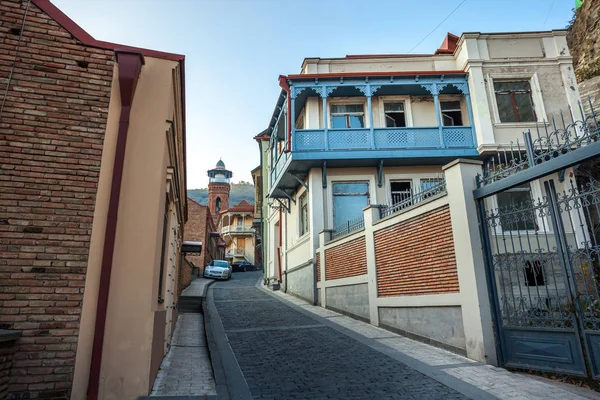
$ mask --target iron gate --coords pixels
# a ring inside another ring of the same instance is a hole
[[[519,143],[508,151],[493,157],[487,162],[474,193],[477,205],[500,361],[504,366],[549,371],[600,378],[600,194],[600,172],[596,166],[600,164],[600,132],[597,115],[592,111],[592,116],[570,124],[555,125],[552,131],[537,131],[537,139],[529,131],[524,134],[524,147]]]

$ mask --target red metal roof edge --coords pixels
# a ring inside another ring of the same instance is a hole
[[[89,46],[112,50],[120,50],[135,51],[139,52],[145,56],[171,60],[176,61],[182,61],[186,57],[183,55],[136,47],[96,40],[75,22],[65,14],[49,0],[31,0],[34,4],[47,14],[76,38],[84,44]]]
[[[300,74],[296,74],[288,75],[288,79],[303,79],[326,78],[355,77],[368,77],[383,76],[387,77],[392,76],[404,76],[427,75],[466,75],[466,71],[456,70],[444,70],[442,71],[412,71],[390,72],[358,72],[336,73]]]

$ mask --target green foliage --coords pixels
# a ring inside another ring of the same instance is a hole
[[[254,204],[254,185],[251,183],[242,181],[239,183],[232,183],[231,188],[229,202],[229,206],[231,207],[237,204],[244,199]],[[193,189],[187,191],[187,196],[202,205],[208,205],[208,188],[203,188],[201,189]]]

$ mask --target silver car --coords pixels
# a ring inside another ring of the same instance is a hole
[[[204,278],[224,279],[226,280],[230,278],[232,273],[232,268],[227,261],[223,260],[214,260],[204,268]]]

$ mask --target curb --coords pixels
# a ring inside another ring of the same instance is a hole
[[[208,291],[208,287],[213,283],[205,285],[205,295],[202,307],[204,315],[205,329],[208,347],[216,385],[217,397],[220,400],[251,400],[253,398],[245,378],[234,354],[214,303],[212,290]]]

